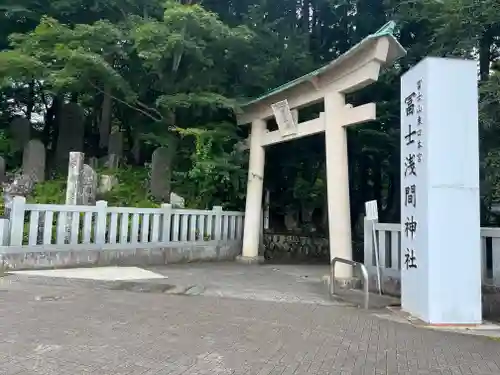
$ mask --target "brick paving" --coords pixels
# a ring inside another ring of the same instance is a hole
[[[75,284],[46,285],[18,280],[11,283],[6,279],[0,287],[0,374],[41,374],[146,375],[245,374],[266,375],[337,374],[341,375],[416,374],[472,374],[477,375],[500,374],[500,343],[487,338],[426,330],[378,318],[373,313],[344,306],[297,302],[293,303],[208,296],[178,296],[83,287]],[[252,271],[240,277],[252,280]]]

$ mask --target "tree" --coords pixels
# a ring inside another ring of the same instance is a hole
[[[52,103],[58,98],[64,98],[70,93],[73,99],[80,96],[80,101],[88,100],[97,94],[103,94],[102,106],[93,109],[98,112],[107,106],[107,112],[100,115],[100,129],[109,128],[110,117],[109,108],[111,100],[135,112],[146,124],[141,130],[149,142],[168,147],[173,161],[178,141],[178,133],[171,130],[175,128],[200,127],[200,119],[222,121],[231,118],[237,102],[225,96],[225,87],[231,87],[231,79],[224,68],[224,60],[230,64],[246,46],[253,36],[245,27],[231,28],[221,22],[214,13],[208,12],[198,5],[187,5],[172,1],[168,1],[162,21],[148,17],[131,16],[118,25],[105,20],[89,24],[65,25],[52,18],[43,16],[40,23],[32,32],[10,36],[12,49],[0,53],[0,75],[7,78],[3,83],[8,86],[13,82],[35,81],[47,93],[53,94]]]

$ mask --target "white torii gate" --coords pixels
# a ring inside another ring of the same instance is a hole
[[[381,67],[388,64],[403,56],[406,52],[393,35],[395,23],[391,21],[374,34],[370,35],[341,56],[327,65],[307,75],[290,82],[244,105],[242,113],[237,117],[238,125],[251,124],[249,165],[242,255],[237,260],[246,263],[255,263],[263,260],[258,256],[265,159],[265,146],[288,141],[318,133],[325,132],[330,258],[340,257],[352,260],[347,146],[346,127],[376,119],[376,107],[374,103],[353,107],[345,104],[345,94],[354,92],[378,80]],[[280,130],[268,132],[266,120],[274,116],[272,105],[286,104],[285,99],[292,110],[293,121],[278,121]],[[324,111],[318,118],[298,124],[298,110],[302,108],[324,100]],[[337,273],[340,278],[351,278],[351,268],[342,266]]]

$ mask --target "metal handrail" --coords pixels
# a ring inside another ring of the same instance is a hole
[[[349,265],[353,267],[357,267],[360,269],[363,279],[363,287],[365,296],[364,301],[364,308],[367,309],[369,308],[369,292],[368,277],[368,273],[366,268],[364,264],[350,260],[345,259],[336,257],[332,259],[331,264],[330,292],[333,296],[335,293],[335,265],[337,262]]]

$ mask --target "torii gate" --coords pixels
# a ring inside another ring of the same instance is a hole
[[[393,35],[395,24],[392,20],[375,33],[367,37],[341,56],[327,65],[302,77],[288,83],[244,105],[237,119],[239,125],[251,124],[251,133],[249,138],[250,152],[242,255],[237,260],[246,263],[253,263],[263,261],[258,255],[261,218],[261,209],[265,160],[265,147],[274,144],[289,141],[325,131],[328,210],[330,258],[339,257],[352,260],[347,144],[346,127],[376,119],[376,107],[374,103],[353,107],[345,104],[345,94],[354,92],[378,80],[381,67],[388,64],[405,55],[405,51]],[[273,117],[273,105],[284,100],[288,102],[294,119],[290,121],[278,121],[280,128],[276,131],[268,132],[266,120]],[[324,100],[324,111],[318,118],[298,124],[298,109]],[[339,268],[338,277],[343,278],[351,278],[351,270],[348,266]]]

